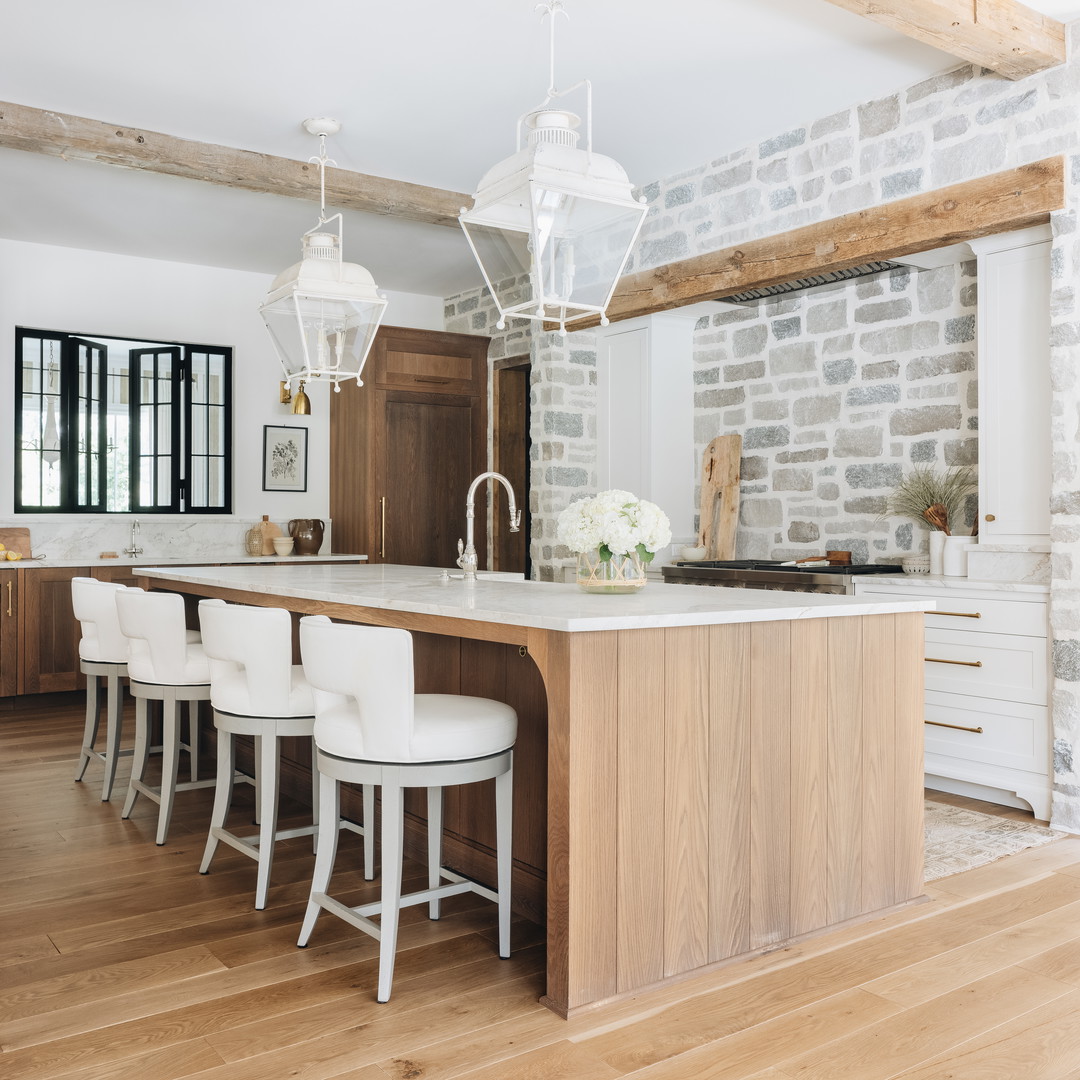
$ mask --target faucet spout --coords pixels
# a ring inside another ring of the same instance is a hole
[[[138,536],[141,531],[141,527],[138,519],[134,519],[131,526],[131,540],[130,547],[124,551],[124,554],[136,558],[143,553],[143,549],[138,546],[137,541]]]
[[[507,492],[510,531],[515,532],[520,530],[521,512],[517,507],[514,491],[508,479],[500,473],[493,471],[487,471],[477,476],[471,483],[466,496],[466,539],[458,541],[458,558],[455,563],[464,571],[464,580],[475,581],[478,561],[474,540],[475,506],[475,495],[480,484],[490,479],[498,480]]]

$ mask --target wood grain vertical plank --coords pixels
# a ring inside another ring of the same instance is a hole
[[[828,619],[829,647],[827,661],[829,712],[828,822],[828,922],[839,922],[863,911],[860,885],[862,849],[861,835],[862,787],[861,761],[863,749],[861,681],[863,677],[861,619],[857,617]]]
[[[564,1010],[613,995],[617,990],[617,935],[618,897],[617,863],[618,687],[621,681],[617,632],[550,634],[563,661],[542,666],[548,691],[549,711],[549,743],[548,764],[549,820],[548,839],[549,999],[551,995],[552,962],[565,968],[565,999],[551,1002]],[[551,939],[553,909],[556,922],[556,941]],[[536,656],[530,631],[530,651]]]
[[[894,901],[899,902],[922,894],[924,862],[923,789],[924,731],[924,617],[918,612],[894,615],[894,654],[897,665],[895,683],[895,751],[894,755],[896,820],[894,882]]]
[[[620,992],[660,980],[664,973],[664,942],[663,938],[666,865],[665,838],[665,706],[664,629],[644,629],[618,633],[618,771],[617,794],[618,852],[618,988]]]
[[[664,632],[665,682],[665,828],[664,975],[671,975],[697,968],[708,962],[708,804],[709,727],[706,707],[709,691],[709,630],[703,627],[670,628]]]
[[[759,948],[790,937],[791,760],[790,756],[791,626],[789,622],[759,622],[751,625],[751,662],[750,855],[750,947]]]
[[[862,806],[862,880],[863,910],[878,910],[894,903],[893,865],[896,825],[894,741],[897,665],[893,615],[862,616],[863,669],[867,677],[863,687],[863,708],[862,727],[864,740]]]
[[[827,679],[828,626],[825,620],[808,619],[794,621],[791,626],[792,648],[791,683],[791,928],[793,934],[802,934],[825,924],[827,912],[828,820],[828,708]]]
[[[709,627],[709,773],[711,781],[709,796],[709,962],[714,962],[750,949],[750,677],[750,624],[728,624]]]

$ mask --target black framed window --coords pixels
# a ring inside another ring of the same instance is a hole
[[[15,512],[226,513],[231,512],[231,349],[225,347],[125,339],[17,327],[15,378],[16,432]]]

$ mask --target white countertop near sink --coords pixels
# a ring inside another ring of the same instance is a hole
[[[364,607],[560,631],[593,631],[770,621],[926,611],[926,600],[870,600],[858,597],[651,583],[635,594],[589,594],[574,584],[486,579],[482,571],[478,581],[467,584],[460,579],[441,580],[441,569],[388,564],[358,565],[298,565],[295,559],[279,566],[229,566],[194,569],[149,571],[149,577],[160,578],[163,588],[171,580],[204,586]]]
[[[0,563],[0,568],[56,568],[115,566],[130,566],[138,568],[196,566],[223,564],[242,566],[254,566],[281,563],[349,563],[366,562],[368,557],[364,555],[321,554],[317,556],[255,556],[222,554],[218,555],[207,555],[200,558],[175,556],[166,558],[155,558],[151,555],[144,555],[138,558],[123,556],[116,558],[102,558],[98,557],[82,558],[54,559],[47,556]]]

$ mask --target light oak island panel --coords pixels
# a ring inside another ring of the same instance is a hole
[[[546,767],[546,795],[534,785],[528,796],[546,803],[520,815],[515,827],[515,857],[532,847],[529,875],[546,875],[547,966],[546,1005],[563,1015],[913,900],[922,894],[921,802],[922,668],[920,605],[881,607],[810,602],[799,612],[787,601],[759,599],[759,607],[696,625],[663,625],[667,616],[642,618],[646,625],[590,630],[588,617],[566,616],[570,630],[497,621],[517,594],[575,606],[575,587],[537,584],[478,589],[465,618],[407,609],[398,594],[379,609],[366,593],[353,606],[343,590],[331,604],[297,583],[245,591],[241,580],[212,582],[166,573],[147,579],[154,587],[307,611],[316,605],[335,618],[402,626],[459,643],[456,677],[461,693],[513,694],[513,660],[536,668],[544,693],[518,703],[522,730],[515,771],[522,778]],[[493,868],[482,806],[476,801],[455,822],[456,851],[467,853],[468,872],[490,880]],[[721,607],[730,591],[659,585],[653,595],[658,606],[709,593]],[[535,847],[546,839],[546,865],[537,869]],[[610,596],[605,612],[633,609]]]

